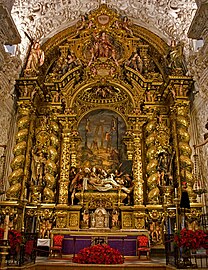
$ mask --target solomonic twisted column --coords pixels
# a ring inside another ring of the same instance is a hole
[[[176,129],[175,131],[177,135],[178,153],[178,157],[180,169],[181,178],[181,182],[187,182],[188,186],[187,190],[188,190],[190,201],[194,202],[195,200],[196,202],[196,195],[193,191],[194,179],[192,174],[193,164],[191,160],[191,149],[189,145],[189,138],[190,138],[188,130],[190,122],[189,111],[189,102],[190,101],[186,100],[185,101],[178,103],[175,104],[176,124]]]
[[[18,128],[16,136],[16,146],[15,146],[13,151],[14,155],[14,158],[11,164],[12,172],[9,177],[9,181],[10,187],[7,191],[6,195],[9,200],[17,200],[20,198],[21,190],[23,183],[25,173],[24,170],[26,158],[27,145],[30,126],[30,124],[31,106],[27,104],[21,104],[19,105],[18,112],[19,116],[18,117],[17,126]]]

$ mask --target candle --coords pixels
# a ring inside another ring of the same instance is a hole
[[[4,240],[8,240],[8,236],[9,224],[9,215],[7,215],[5,216],[4,225],[4,239],[3,237]]]
[[[175,188],[175,198],[179,197],[178,196],[177,192],[177,188]]]
[[[168,222],[168,234],[171,234],[171,219],[169,217]]]

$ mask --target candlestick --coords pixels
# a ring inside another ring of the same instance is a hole
[[[4,225],[4,235],[3,240],[8,240],[8,236],[9,224],[9,215],[7,215],[5,216]]]

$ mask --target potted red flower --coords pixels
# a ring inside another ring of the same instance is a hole
[[[93,246],[87,247],[79,251],[79,253],[73,258],[73,262],[77,263],[86,264],[120,264],[124,263],[124,259],[120,252],[106,244],[98,244]]]
[[[20,245],[22,241],[22,236],[20,232],[16,230],[9,230],[8,236],[9,244],[11,248],[11,253],[13,254],[18,253],[20,249]]]
[[[0,239],[3,239],[4,233],[4,229],[2,228],[0,228]]]
[[[183,250],[196,250],[202,247],[205,247],[207,240],[207,235],[203,230],[199,230],[193,231],[185,228],[180,231],[174,236],[174,241],[178,247],[181,247],[185,249]]]
[[[15,256],[15,258],[18,254],[19,255],[20,250],[20,246],[22,242],[22,236],[20,232],[16,230],[9,230],[8,233],[9,249],[9,255]],[[4,235],[4,229],[2,228],[0,228],[0,239],[3,239]]]

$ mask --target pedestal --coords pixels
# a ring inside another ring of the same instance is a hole
[[[10,248],[8,240],[0,240],[0,269],[7,269],[6,258],[7,255],[9,254],[8,249]]]

